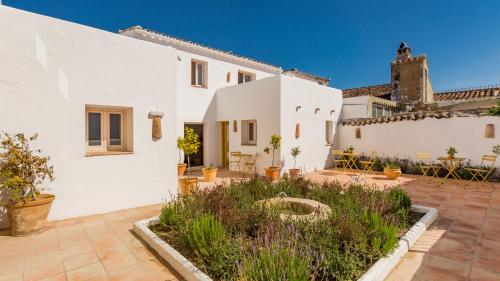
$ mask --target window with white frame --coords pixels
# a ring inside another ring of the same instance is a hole
[[[207,63],[202,61],[194,60],[192,60],[191,65],[191,85],[197,87],[207,87],[207,73],[208,75],[207,68]]]
[[[330,145],[333,144],[333,121],[329,120],[328,119],[325,123],[325,136],[326,144]]]
[[[246,83],[251,81],[255,80],[255,74],[253,73],[241,71],[238,71],[238,84]]]
[[[241,143],[243,145],[256,145],[257,143],[257,121],[255,120],[242,120],[241,123],[241,138],[242,136]]]
[[[99,106],[86,106],[85,115],[86,113],[86,135],[86,152],[90,154],[94,153],[98,153],[126,151],[131,151],[131,146],[127,146],[127,141],[130,137],[131,129],[129,130],[127,126],[131,121],[132,108]]]
[[[391,116],[392,114],[392,110],[389,108],[382,106],[377,105],[373,105],[372,108],[372,117],[376,117]]]

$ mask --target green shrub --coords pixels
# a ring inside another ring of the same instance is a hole
[[[187,226],[186,236],[188,244],[194,252],[201,256],[205,256],[209,254],[212,248],[218,246],[218,242],[225,239],[225,232],[223,224],[213,216],[209,214],[204,214],[194,220],[191,225]]]

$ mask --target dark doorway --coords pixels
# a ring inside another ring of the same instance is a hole
[[[202,166],[204,165],[203,156],[203,124],[189,123],[185,123],[184,126],[185,128],[188,127],[193,129],[199,137],[200,145],[197,153],[190,155],[190,162],[192,167]],[[184,157],[184,162],[187,163],[187,157]]]

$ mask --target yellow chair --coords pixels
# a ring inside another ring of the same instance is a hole
[[[439,171],[442,167],[433,163],[432,158],[432,154],[428,152],[418,152],[420,153],[416,153],[416,158],[418,162],[423,175],[423,176],[428,177],[428,176],[433,177],[438,177],[438,173]]]
[[[241,172],[241,152],[239,151],[229,152],[229,166],[228,168],[230,173],[233,172]]]
[[[256,155],[242,155],[243,165],[243,172],[246,174],[250,175],[255,174],[256,170]]]
[[[377,158],[377,152],[375,151],[371,151],[369,160],[359,161],[359,162],[361,165],[363,170],[365,170],[368,172],[373,172],[373,170],[372,168]]]
[[[490,176],[494,169],[497,156],[491,155],[484,155],[481,159],[480,167],[478,168],[464,168],[464,170],[468,171],[472,176],[471,180],[475,180],[479,182],[488,182],[488,177]]]
[[[344,170],[347,164],[347,160],[344,158],[343,153],[345,151],[341,150],[332,150],[333,161],[334,163],[334,168],[338,168],[339,167],[338,165],[339,163]]]

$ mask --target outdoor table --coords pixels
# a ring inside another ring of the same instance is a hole
[[[342,155],[343,159],[347,161],[346,162],[345,168],[347,169],[351,169],[356,168],[354,169],[359,169],[356,164],[356,160],[361,154],[362,153],[354,152],[343,152]]]
[[[445,157],[438,157],[437,159],[440,161],[445,169],[448,170],[448,174],[444,177],[447,178],[451,175],[455,180],[461,181],[460,177],[456,171],[460,166],[461,164],[465,159],[466,158],[461,158],[453,157],[455,158]]]

